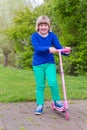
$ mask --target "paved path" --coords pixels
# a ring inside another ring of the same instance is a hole
[[[51,103],[49,102],[45,102],[44,109],[44,113],[40,116],[35,115],[33,114],[35,107],[35,102],[15,103],[0,103],[0,130],[87,130],[87,100],[83,100],[85,101],[69,101],[69,103],[70,119],[68,122],[65,118],[64,114],[61,114],[55,111],[52,111],[51,107]]]

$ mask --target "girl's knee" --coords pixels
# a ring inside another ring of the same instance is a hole
[[[58,83],[55,81],[51,81],[48,83],[49,87],[55,86],[58,86]]]
[[[43,91],[45,87],[44,85],[38,85],[37,87],[36,85],[36,90],[38,90]]]

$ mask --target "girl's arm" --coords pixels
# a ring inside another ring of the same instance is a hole
[[[66,52],[60,52],[64,55],[69,55],[70,53],[71,48],[69,47],[63,47],[60,43],[57,37],[54,33],[52,33],[53,35],[53,43],[54,47],[50,47],[49,49],[50,53],[55,53],[56,51],[56,49],[62,49],[64,48],[68,51]]]
[[[46,46],[41,46],[40,47],[39,42],[36,36],[33,34],[31,37],[31,41],[33,46],[36,51],[40,52],[45,51],[49,51],[49,46],[44,47]]]

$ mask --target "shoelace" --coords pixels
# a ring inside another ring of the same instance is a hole
[[[61,101],[56,101],[56,102],[55,106],[60,107],[60,108],[64,106],[63,105]]]
[[[37,111],[38,110],[42,109],[42,105],[40,105],[37,107]]]
[[[60,101],[56,101],[56,104],[62,104],[62,102]]]

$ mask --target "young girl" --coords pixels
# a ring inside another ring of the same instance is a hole
[[[35,111],[35,114],[42,114],[43,110],[44,102],[44,94],[45,84],[45,80],[49,81],[48,82],[49,88],[50,86],[52,97],[53,102],[54,100],[55,106],[60,108],[64,106],[63,105],[60,100],[59,90],[58,89],[58,85],[56,77],[56,67],[53,54],[54,53],[56,52],[56,49],[61,49],[63,48],[60,44],[57,37],[51,30],[50,19],[46,16],[41,16],[37,19],[36,24],[36,32],[32,34],[31,39],[34,50],[33,63],[33,69],[36,80],[36,101],[37,107]],[[69,47],[66,47],[67,51],[69,50]],[[69,51],[68,54],[70,53]],[[67,55],[66,53],[65,55]]]

